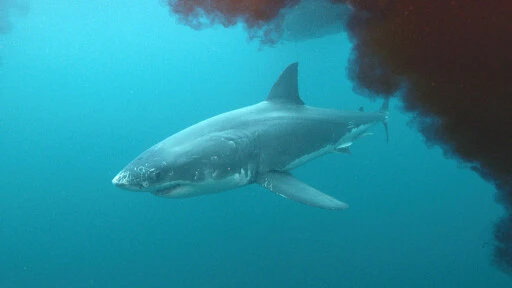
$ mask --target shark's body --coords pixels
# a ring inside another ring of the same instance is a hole
[[[255,183],[283,196],[310,205],[328,209],[342,209],[349,206],[295,179],[288,171],[322,155],[332,152],[348,152],[348,147],[374,124],[387,121],[387,100],[380,111],[371,113],[359,112],[347,112],[305,106],[298,94],[297,79],[297,62],[286,68],[272,88],[266,100],[258,104],[221,114],[189,127],[171,136],[144,152],[124,168],[112,181],[117,187],[139,191],[147,191],[159,196],[175,198],[188,197],[223,191]]]

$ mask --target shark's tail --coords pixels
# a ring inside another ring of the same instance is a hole
[[[386,135],[386,142],[389,142],[388,123],[389,111],[388,112],[389,106],[389,98],[386,98],[383,103],[379,111],[384,117],[383,118],[383,123]]]

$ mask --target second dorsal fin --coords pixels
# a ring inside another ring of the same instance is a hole
[[[300,98],[298,91],[298,61],[289,65],[281,74],[277,80],[274,84],[268,95],[266,100],[270,102],[277,103],[297,105],[304,105],[304,102]]]

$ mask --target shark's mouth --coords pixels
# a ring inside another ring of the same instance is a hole
[[[172,184],[168,186],[167,186],[164,188],[152,191],[150,192],[153,194],[157,196],[163,196],[168,195],[172,193],[185,185],[181,184]]]

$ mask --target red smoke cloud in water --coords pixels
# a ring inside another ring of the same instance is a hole
[[[225,26],[236,25],[239,21],[243,21],[249,28],[253,28],[270,21],[276,17],[281,9],[296,4],[299,0],[292,1],[282,0],[246,0],[220,1],[198,0],[170,0],[168,2],[172,11],[187,23],[193,24],[198,23],[199,17],[204,17],[214,24],[218,22]]]
[[[378,1],[379,5],[372,5],[373,1],[352,1],[361,10],[352,14],[348,31],[354,42],[353,56],[350,65],[351,77],[358,86],[379,95],[392,94],[403,84],[404,92],[399,94],[407,110],[416,114],[415,124],[430,143],[441,146],[446,154],[472,164],[472,168],[485,179],[494,183],[498,190],[498,201],[503,204],[508,214],[498,222],[495,228],[495,263],[505,271],[512,272],[512,47],[512,2],[505,0],[488,1],[468,0],[464,1],[446,0],[417,1],[413,0],[398,0],[394,1]]]
[[[358,89],[372,92],[372,97],[388,97],[395,94],[401,99],[407,110],[415,115],[415,123],[429,143],[441,146],[447,155],[458,158],[471,164],[473,170],[485,179],[495,184],[498,191],[498,200],[508,212],[495,226],[494,262],[506,272],[512,273],[512,18],[512,0],[428,0],[330,0],[341,5],[350,5],[354,10],[348,17],[347,31],[354,45],[349,66],[350,76]],[[280,36],[275,20],[282,9],[296,5],[298,1],[248,1],[212,0],[208,1],[168,0],[171,9],[183,21],[192,27],[201,28],[201,23],[221,24],[228,27],[242,21],[251,31],[262,29],[264,38]],[[275,38],[266,42],[276,42]]]
[[[232,26],[241,23],[245,24],[251,38],[259,38],[262,43],[275,43],[278,39],[281,32],[278,25],[274,25],[273,22],[277,17],[281,9],[292,7],[301,0],[216,0],[167,0],[173,14],[177,15],[179,20],[189,26],[196,29],[201,29],[214,24],[220,24],[226,27]]]

